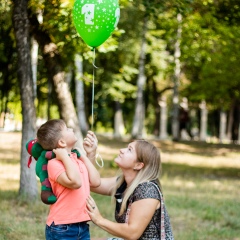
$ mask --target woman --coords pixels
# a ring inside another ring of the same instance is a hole
[[[165,217],[163,216],[165,220],[165,228],[166,234],[162,233],[166,238],[164,239],[174,239],[168,237],[172,235],[169,218],[164,205],[161,207],[160,187],[160,183],[158,179],[160,175],[160,168],[161,164],[159,151],[154,145],[144,140],[137,140],[130,143],[127,148],[121,149],[119,154],[114,161],[122,171],[121,177],[101,178],[101,185],[96,188],[90,188],[93,192],[105,195],[114,195],[116,199],[116,203],[115,218],[117,222],[110,221],[102,217],[92,197],[87,198],[87,207],[89,215],[93,222],[101,228],[111,234],[118,237],[126,239],[142,240],[149,239],[153,240],[161,239],[161,227],[161,210]],[[84,140],[86,144],[96,142],[95,135],[87,136]]]

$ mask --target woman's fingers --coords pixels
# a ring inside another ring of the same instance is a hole
[[[93,211],[96,207],[96,204],[94,200],[90,195],[87,199],[87,207],[89,211]]]
[[[87,207],[86,211],[87,211],[93,223],[94,222],[96,224],[97,224],[99,219],[101,219],[101,215],[96,204],[94,200],[90,195],[86,200],[86,205]]]

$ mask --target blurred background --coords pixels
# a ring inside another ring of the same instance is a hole
[[[88,130],[93,130],[99,138],[99,151],[105,160],[105,167],[99,170],[103,176],[117,174],[117,169],[112,161],[120,148],[126,146],[129,141],[136,138],[147,138],[159,148],[162,154],[163,172],[161,179],[174,229],[176,239],[204,240],[220,239],[239,240],[240,232],[239,212],[240,122],[240,2],[236,0],[137,0],[119,0],[120,16],[117,26],[108,38],[100,45],[95,48],[87,45],[79,35],[73,22],[74,0],[0,0],[0,169],[0,198],[1,202],[0,231],[0,239],[44,239],[43,235],[47,208],[39,200],[39,182],[36,178],[33,161],[30,169],[26,168],[29,156],[24,145],[30,139],[35,138],[38,127],[50,118],[62,118],[68,126],[73,128],[79,139],[78,144],[81,148],[83,138]],[[97,200],[104,212],[109,218],[113,217],[113,209],[106,208],[112,200],[96,196]],[[92,237],[107,237],[106,233],[92,225]],[[100,0],[95,3],[107,2],[111,3],[115,0]]]

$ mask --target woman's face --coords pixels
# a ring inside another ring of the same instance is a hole
[[[133,142],[129,144],[127,148],[120,149],[120,151],[119,155],[115,158],[115,162],[119,167],[123,169],[127,169],[129,168],[133,169],[134,166],[137,160],[137,156],[135,146],[136,146],[136,142]]]

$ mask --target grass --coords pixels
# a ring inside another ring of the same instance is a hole
[[[163,188],[166,205],[170,216],[175,237],[175,240],[240,240],[240,197],[240,147],[236,145],[210,144],[197,142],[182,142],[160,141],[154,139],[150,139],[161,150],[162,162],[162,172],[161,181]],[[8,133],[0,132],[0,235],[0,240],[40,240],[44,239],[45,220],[48,212],[48,206],[42,204],[39,200],[27,203],[19,199],[18,195],[20,172],[20,149],[21,133]],[[128,140],[118,141],[114,140],[109,137],[99,136],[99,152],[105,161],[105,167],[99,170],[102,176],[112,176],[118,173],[112,161],[121,148],[127,146]],[[111,198],[95,194],[92,194],[97,202],[103,216],[113,220],[114,218],[114,207],[111,203]],[[111,236],[90,222],[90,229],[92,238]]]

